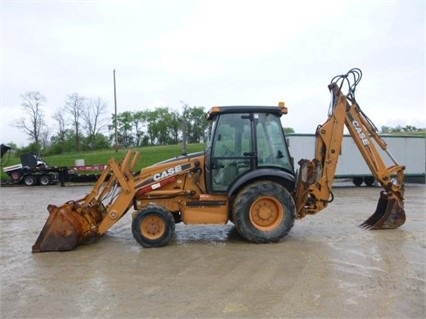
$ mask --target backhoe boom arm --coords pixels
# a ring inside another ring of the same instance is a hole
[[[332,99],[328,119],[323,125],[318,126],[316,131],[315,158],[311,160],[299,160],[300,168],[295,195],[297,214],[297,218],[302,218],[308,214],[316,214],[327,206],[333,199],[332,188],[338,163],[339,156],[342,150],[343,134],[345,125],[375,179],[383,188],[374,218],[369,219],[362,225],[371,228],[395,228],[405,223],[405,214],[403,210],[404,180],[404,166],[399,165],[388,149],[386,142],[380,137],[375,126],[367,116],[361,110],[354,97],[355,89],[361,77],[361,70],[353,69],[330,84],[329,89],[332,95]],[[356,81],[350,88],[348,95],[343,94],[337,80],[347,80],[349,75],[354,75]],[[391,159],[392,164],[388,167],[379,150]]]

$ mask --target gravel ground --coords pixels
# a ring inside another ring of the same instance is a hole
[[[297,221],[289,236],[280,243],[261,245],[245,242],[237,234],[232,224],[221,226],[189,226],[178,224],[174,237],[167,247],[152,249],[141,248],[131,235],[131,214],[129,213],[104,236],[95,243],[79,246],[74,251],[32,254],[31,249],[48,215],[46,208],[49,203],[59,205],[68,200],[81,198],[90,190],[90,186],[4,187],[0,189],[1,208],[0,218],[1,270],[1,318],[424,318],[426,311],[425,275],[426,255],[425,229],[426,223],[425,185],[409,184],[406,188],[405,208],[408,221],[397,230],[368,231],[356,226],[373,213],[379,194],[380,188],[357,187],[335,187],[335,201],[321,213]]]

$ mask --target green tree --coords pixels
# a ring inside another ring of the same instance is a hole
[[[197,107],[187,107],[184,112],[183,116],[185,117],[185,121],[187,126],[187,134],[189,143],[200,143],[204,139],[205,131],[208,125],[205,108],[201,107]]]
[[[391,133],[391,128],[388,126],[383,126],[382,125],[381,130],[380,132],[384,134],[388,134]]]
[[[175,110],[170,113],[170,134],[171,136],[172,144],[177,144],[179,141],[180,132],[182,131],[181,124],[181,116],[178,111]]]
[[[117,114],[117,120],[114,113],[112,116],[112,120],[113,124],[109,126],[109,131],[115,131],[115,121],[117,121],[118,140],[118,144],[123,147],[132,147],[134,144],[134,138],[132,133],[133,125],[133,112],[129,111],[127,111]],[[115,137],[115,132],[110,136],[113,141]]]
[[[64,130],[55,135],[53,135],[50,139],[50,149],[49,153],[54,154],[60,154],[68,152],[75,151],[75,141],[76,139],[74,130],[70,129],[64,129]]]
[[[381,127],[381,129],[380,133],[385,134],[405,133],[417,133],[426,131],[426,128],[418,128],[414,126],[408,125],[404,126],[398,125],[396,127],[384,126]]]
[[[134,146],[137,147],[141,146],[147,139],[150,139],[145,134],[144,128],[146,127],[147,118],[148,116],[147,111],[138,111],[133,114],[133,125],[134,129],[135,141]]]
[[[188,107],[186,105],[182,114],[175,110],[171,111],[168,107],[161,107],[150,110],[139,111],[135,112],[127,111],[117,114],[117,120],[112,114],[112,124],[108,127],[111,132],[115,129],[115,121],[117,121],[118,133],[118,139],[121,146],[126,147],[137,147],[143,145],[156,145],[177,144],[182,136],[183,130],[183,125],[185,122],[190,143],[199,143],[204,136],[204,132],[207,127],[207,120],[205,114],[204,108],[198,107]],[[115,135],[111,134],[110,139],[114,139]]]
[[[174,125],[175,120],[167,107],[161,107],[149,112],[147,117],[148,123],[147,122],[148,131],[151,140],[151,144],[156,145],[154,144],[164,145],[173,143],[173,138],[171,136],[171,129]]]
[[[84,150],[103,149],[109,148],[111,147],[111,143],[108,137],[100,133],[96,133],[96,134],[89,136],[85,137],[83,140],[83,148]]]

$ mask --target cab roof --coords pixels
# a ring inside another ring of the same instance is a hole
[[[287,109],[284,104],[284,102],[280,102],[278,106],[260,106],[248,105],[242,106],[244,105],[238,106],[215,106],[210,109],[208,113],[208,119],[211,119],[220,114],[239,113],[264,113],[275,114],[280,116],[283,114],[287,114]]]

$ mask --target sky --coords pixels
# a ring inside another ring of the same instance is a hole
[[[285,101],[290,113],[282,119],[283,126],[292,128],[298,133],[314,133],[317,126],[326,121],[330,96],[327,86],[333,77],[356,67],[362,69],[363,77],[356,91],[357,100],[362,109],[379,129],[383,126],[411,125],[420,128],[426,128],[425,93],[425,1],[384,1],[370,0],[336,1],[206,0],[74,1],[16,1],[1,0],[0,14],[1,40],[0,142],[6,144],[12,142],[22,147],[29,143],[28,136],[10,124],[22,116],[22,94],[31,91],[38,91],[48,99],[43,110],[52,135],[58,131],[52,115],[64,106],[68,95],[76,93],[87,98],[100,98],[108,104],[108,119],[114,111],[113,69],[116,74],[117,102],[118,112],[168,107],[172,110],[181,110],[183,104],[208,108],[217,105],[277,105],[279,101]]]

